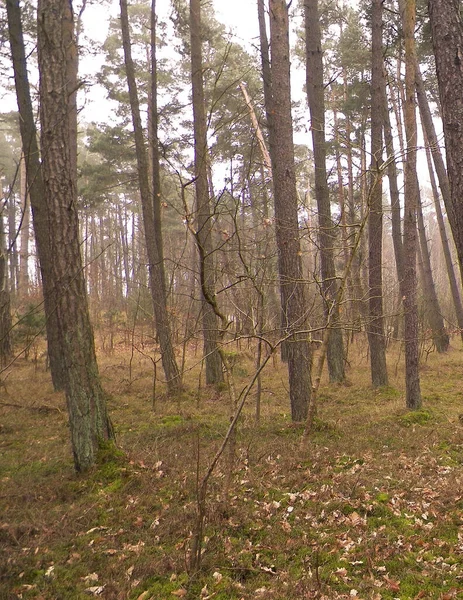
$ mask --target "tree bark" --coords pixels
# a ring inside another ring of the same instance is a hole
[[[425,131],[423,131],[426,145],[426,153],[428,169],[436,214],[446,267],[452,297],[458,326],[460,330],[460,335],[463,342],[463,307],[455,273],[450,245],[447,233],[447,229],[444,220],[432,162],[431,152]]]
[[[291,411],[293,421],[300,421],[306,418],[311,395],[311,352],[307,333],[299,330],[306,330],[308,321],[306,295],[302,266],[298,218],[297,192],[294,159],[294,152],[290,88],[290,62],[288,8],[285,0],[270,0],[269,7],[271,46],[272,109],[274,114],[272,120],[272,141],[279,140],[270,147],[272,163],[275,215],[281,300],[286,322],[286,332],[289,336],[287,347]]]
[[[463,21],[461,13],[461,3],[457,0],[429,0],[429,12],[439,91],[446,151],[447,172],[450,185],[450,193],[448,198],[441,188],[446,209],[455,242],[461,275],[463,280],[463,204],[461,200],[463,196]],[[434,141],[428,135],[431,146]]]
[[[369,306],[368,337],[370,352],[371,378],[374,387],[384,386],[388,384],[385,347],[383,311],[382,258],[382,236],[383,224],[382,195],[383,141],[382,131],[383,127],[383,91],[384,87],[383,74],[382,29],[382,0],[373,0],[372,9],[372,69],[371,92],[371,156],[368,225],[369,253]]]
[[[206,297],[213,299],[215,295],[215,281],[216,277],[212,233],[212,218],[208,182],[208,162],[207,129],[204,93],[202,57],[201,22],[201,0],[190,0],[191,71],[192,92],[193,102],[195,170],[196,207],[197,239],[202,263],[201,267],[202,291],[202,312],[204,336],[204,352],[206,368],[206,384],[220,384],[223,380],[222,363],[218,349],[218,320],[211,306]]]
[[[141,121],[134,66],[132,59],[127,0],[120,0],[121,18],[121,26],[127,79],[134,131],[138,171],[146,247],[148,256],[148,263],[150,286],[157,331],[160,345],[162,363],[168,388],[172,393],[181,387],[181,380],[172,343],[172,339],[167,309],[167,303],[165,289],[164,273],[156,239],[155,214],[152,192],[149,181],[148,163]]]
[[[12,355],[12,342],[11,338],[12,324],[10,305],[10,295],[8,287],[8,269],[4,229],[4,225],[3,216],[0,211],[0,369],[6,366]]]
[[[449,337],[446,331],[440,307],[433,276],[423,213],[420,193],[418,190],[417,218],[419,239],[419,246],[421,250],[421,255],[423,275],[423,280],[422,284],[425,300],[425,313],[427,320],[432,332],[433,341],[437,351],[440,353],[446,352],[449,347]]]
[[[158,114],[158,84],[157,51],[156,28],[157,23],[156,4],[156,0],[152,0],[150,20],[151,27],[150,36],[151,62],[151,79],[149,123],[149,137],[152,161],[152,171],[151,173],[153,192],[154,233],[158,251],[160,275],[162,283],[164,287],[163,293],[167,301],[167,294],[165,281],[164,254],[162,229],[161,220],[161,198],[162,194],[158,126],[159,119]]]
[[[383,127],[385,144],[387,156],[387,168],[391,208],[391,220],[392,236],[396,266],[397,278],[400,287],[403,283],[404,277],[403,273],[404,269],[403,260],[403,244],[401,214],[400,199],[397,170],[397,165],[393,135],[391,124],[387,94],[385,77],[383,77],[383,98],[384,116]]]
[[[71,151],[72,145],[69,114],[70,108],[70,93],[76,81],[69,81],[67,52],[72,51],[72,7],[69,0],[38,0],[38,48],[41,138],[43,177],[46,206],[49,224],[51,265],[50,274],[56,291],[55,308],[62,355],[66,374],[65,390],[69,416],[75,467],[77,471],[85,471],[96,462],[98,450],[105,441],[113,438],[113,430],[107,413],[106,398],[101,385],[95,353],[93,333],[89,318],[86,291],[81,259],[77,210],[77,191]]]
[[[30,217],[30,200],[27,185],[26,167],[23,153],[20,163],[20,186],[21,208],[22,215],[21,218],[20,243],[19,264],[18,293],[21,303],[29,294],[29,239]]]
[[[305,18],[306,50],[306,79],[308,103],[310,112],[314,156],[315,178],[315,195],[318,209],[320,256],[322,283],[322,290],[324,298],[325,313],[327,317],[334,311],[331,320],[332,324],[328,343],[327,360],[330,382],[342,382],[345,377],[343,340],[342,331],[339,320],[339,307],[335,302],[338,285],[336,274],[334,258],[334,250],[336,242],[335,227],[331,217],[330,195],[327,180],[326,164],[325,109],[321,36],[318,8],[318,0],[304,0]]]
[[[13,66],[18,107],[20,117],[19,121],[23,152],[25,158],[27,185],[31,204],[33,225],[43,287],[44,305],[46,318],[47,345],[52,379],[55,390],[61,390],[65,388],[67,374],[65,370],[60,344],[57,317],[55,307],[56,295],[53,279],[51,274],[52,256],[49,244],[50,232],[45,199],[45,192],[40,159],[40,154],[37,141],[37,132],[31,98],[28,76],[19,0],[7,0],[7,8],[8,28]]]
[[[419,367],[419,331],[417,301],[416,260],[417,254],[417,239],[416,216],[419,188],[416,169],[416,156],[417,134],[415,94],[415,73],[416,57],[414,36],[416,13],[415,0],[401,0],[401,8],[405,47],[405,89],[404,120],[406,139],[405,183],[404,228],[404,281],[403,292],[405,343],[405,368],[406,402],[407,407],[411,409],[419,409],[421,405],[421,397]]]

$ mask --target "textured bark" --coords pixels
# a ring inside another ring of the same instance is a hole
[[[397,275],[397,279],[399,283],[399,290],[404,278],[403,273],[404,268],[403,261],[403,245],[401,216],[400,197],[398,181],[397,166],[393,136],[390,118],[388,101],[386,90],[385,79],[383,76],[383,94],[384,120],[383,124],[384,138],[387,156],[387,168],[389,187],[391,210],[391,222],[392,236]]]
[[[267,29],[265,15],[265,0],[257,0],[258,16],[261,61],[265,111],[266,117],[269,148],[271,154],[273,153],[277,142],[275,138],[274,127],[275,110],[273,104],[272,72],[270,58],[270,50],[267,33]],[[274,294],[275,298],[274,307],[278,306],[279,310],[281,332],[283,336],[287,328],[287,316],[282,306],[281,293],[281,286],[280,288],[280,299]],[[284,341],[281,345],[281,359],[286,363],[288,359],[288,343]],[[265,212],[265,217],[268,217],[267,205],[266,198],[264,202]],[[274,173],[272,169],[272,186]],[[264,187],[264,194],[268,191]]]
[[[23,154],[20,163],[20,187],[21,207],[22,215],[21,219],[20,240],[19,266],[18,289],[19,298],[22,302],[29,295],[29,270],[28,266],[29,260],[29,239],[30,217],[30,200],[27,188],[27,183],[26,168]]]
[[[277,245],[278,251],[279,273],[282,308],[286,322],[286,333],[290,336],[287,347],[291,411],[293,421],[300,421],[306,418],[311,395],[311,352],[307,333],[298,332],[307,328],[308,319],[305,286],[304,288],[298,220],[298,215],[290,89],[290,69],[288,7],[285,0],[270,0],[269,7],[271,46],[272,50],[271,61],[273,126],[272,140],[279,140],[270,149],[272,164]]]
[[[46,321],[47,343],[51,374],[55,391],[64,389],[67,375],[63,364],[55,305],[56,294],[51,273],[52,257],[49,244],[50,236],[44,188],[37,137],[37,133],[29,86],[19,0],[7,0],[7,7],[8,29],[14,73],[17,100],[20,117],[19,121],[22,144],[26,167],[27,186],[31,202],[33,225],[42,281]]]
[[[9,287],[11,294],[16,294],[18,289],[19,273],[19,268],[17,236],[16,213],[17,208],[15,194],[9,189],[5,208],[7,209],[8,223],[8,238],[9,258],[8,262],[9,266]]]
[[[159,254],[156,233],[152,190],[150,188],[147,156],[143,134],[135,76],[134,66],[131,53],[129,22],[126,0],[120,0],[121,14],[121,26],[127,79],[134,131],[138,171],[146,247],[148,256],[149,279],[157,332],[160,344],[161,358],[167,384],[169,391],[175,391],[181,387],[181,381],[173,347],[166,301],[164,277],[161,258]]]
[[[315,195],[318,210],[320,257],[322,281],[322,289],[325,307],[325,313],[332,323],[328,344],[327,357],[329,376],[331,382],[341,382],[345,378],[343,341],[342,332],[339,321],[339,308],[335,301],[338,285],[336,278],[334,255],[334,248],[336,244],[335,227],[331,217],[330,195],[327,181],[326,164],[325,109],[321,36],[318,8],[318,0],[305,0],[304,4],[305,14],[307,96],[311,119],[311,126],[314,155],[315,179]],[[332,318],[328,316],[333,312]]]
[[[417,217],[419,240],[419,245],[421,252],[422,269],[423,273],[422,280],[422,284],[425,301],[425,313],[427,320],[432,332],[433,341],[437,351],[440,353],[446,352],[449,347],[449,337],[446,331],[434,282],[425,226],[420,193],[418,194]]]
[[[167,302],[167,295],[165,281],[164,254],[161,219],[161,198],[162,194],[159,144],[158,129],[158,91],[157,87],[158,83],[156,27],[157,23],[156,6],[156,0],[152,0],[150,21],[151,25],[150,39],[151,57],[151,80],[149,120],[149,137],[152,162],[152,170],[151,174],[153,193],[154,233],[158,252],[161,283],[164,287],[163,293]]]
[[[369,202],[368,225],[369,249],[369,306],[368,337],[370,352],[371,378],[374,387],[388,385],[385,346],[383,311],[382,258],[382,236],[383,224],[382,191],[383,143],[382,135],[383,123],[383,91],[384,87],[383,74],[382,27],[382,0],[373,0],[372,9],[372,69],[371,92],[371,156]]]
[[[206,384],[217,384],[223,381],[222,363],[218,349],[218,323],[217,318],[211,305],[206,299],[213,300],[215,296],[215,263],[213,254],[212,221],[208,182],[208,162],[207,131],[203,79],[201,27],[201,0],[190,0],[191,71],[194,126],[195,175],[196,203],[197,241],[201,258],[201,270],[202,304],[204,339],[204,352],[206,368]]]
[[[101,386],[95,354],[93,333],[89,318],[86,292],[78,234],[77,197],[75,174],[72,163],[69,109],[70,86],[76,83],[69,80],[67,64],[72,16],[72,8],[69,0],[38,0],[38,48],[41,133],[42,162],[45,199],[49,223],[51,263],[50,272],[56,292],[55,308],[64,364],[67,375],[65,389],[70,425],[75,467],[77,471],[85,471],[95,463],[98,449],[103,442],[113,437],[112,428],[107,414],[106,397]]]
[[[431,151],[427,142],[425,132],[423,132],[426,143],[426,154],[429,174],[435,209],[438,225],[449,282],[458,326],[462,340],[463,342],[463,307],[455,273],[447,230],[444,220],[438,191],[433,168],[431,155]]]
[[[446,151],[447,172],[450,185],[449,199],[442,189],[447,214],[454,238],[461,274],[463,279],[463,204],[461,200],[463,196],[463,21],[461,13],[461,3],[457,0],[429,0],[429,10],[441,108]],[[431,146],[434,141],[428,135]]]
[[[405,368],[406,404],[408,408],[417,409],[421,407],[421,398],[419,368],[419,326],[418,322],[416,268],[417,240],[416,216],[419,188],[416,169],[416,156],[417,134],[415,94],[415,71],[416,59],[414,33],[416,14],[415,0],[400,0],[405,44],[405,87],[404,120],[406,139],[405,183],[404,226],[404,279],[403,292],[405,343]]]
[[[12,343],[11,339],[12,323],[10,305],[10,295],[8,287],[8,273],[3,220],[3,217],[0,211],[0,369],[6,365],[12,356]]]

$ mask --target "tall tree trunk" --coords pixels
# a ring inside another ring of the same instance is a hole
[[[31,202],[33,225],[42,281],[46,321],[47,343],[52,379],[55,390],[63,390],[65,386],[67,376],[61,350],[57,316],[55,308],[56,295],[53,278],[51,274],[52,256],[49,244],[50,233],[44,185],[42,174],[36,127],[30,92],[20,9],[19,0],[7,0],[7,7],[8,29],[14,73],[16,93],[20,117],[19,121],[22,144],[26,167],[27,186]]]
[[[340,213],[341,232],[343,261],[343,271],[344,273],[349,262],[349,236],[347,224],[346,195],[343,180],[343,176],[341,158],[341,142],[340,127],[336,109],[333,109],[333,116],[336,141],[336,165],[338,184],[338,197]],[[354,305],[352,301],[353,297],[352,290],[352,274],[350,271],[347,277],[345,297],[346,301],[354,308]],[[352,324],[356,321],[353,313],[348,317]]]
[[[161,175],[158,128],[158,80],[156,26],[157,25],[156,0],[152,0],[151,5],[151,13],[150,22],[151,26],[150,37],[151,59],[151,79],[149,125],[149,137],[152,162],[151,167],[153,168],[151,173],[153,192],[154,232],[158,251],[160,275],[164,288],[163,292],[167,303],[167,295],[165,281],[164,256],[162,228],[161,223],[161,198],[162,194],[161,185]]]
[[[26,167],[24,159],[24,155],[22,155],[20,163],[20,186],[21,208],[22,215],[21,220],[20,242],[19,265],[18,293],[21,302],[28,297],[29,293],[29,239],[30,217],[30,200],[27,185]]]
[[[8,239],[9,255],[10,255],[8,263],[9,269],[9,286],[11,295],[15,295],[18,289],[19,273],[18,247],[17,240],[16,206],[16,197],[11,187],[8,191],[8,195],[6,204],[8,217]]]
[[[417,249],[417,239],[416,216],[419,188],[416,169],[416,157],[417,135],[415,93],[415,71],[416,59],[414,33],[416,14],[415,0],[400,0],[405,46],[405,89],[404,120],[406,139],[405,183],[404,228],[404,283],[403,290],[405,345],[405,368],[406,404],[408,408],[417,409],[421,407],[421,397],[419,367],[419,325],[418,321],[416,267]]]
[[[345,378],[343,341],[342,332],[339,320],[339,306],[335,302],[338,285],[336,278],[334,255],[334,250],[336,243],[335,227],[331,217],[330,197],[327,179],[326,164],[325,109],[321,36],[318,8],[318,0],[304,0],[305,16],[306,56],[306,79],[308,103],[310,112],[314,156],[315,178],[315,195],[318,210],[320,255],[322,282],[322,290],[324,298],[325,313],[332,323],[328,344],[327,357],[329,376],[331,382],[341,382]]]
[[[101,385],[95,353],[93,333],[90,323],[78,233],[77,194],[75,175],[72,162],[72,145],[69,113],[72,90],[76,85],[76,81],[70,80],[67,62],[71,53],[75,52],[73,30],[72,6],[69,0],[38,0],[38,47],[39,79],[42,160],[44,188],[49,223],[51,262],[50,272],[56,292],[56,302],[55,307],[64,365],[67,374],[65,390],[69,415],[75,467],[77,471],[85,471],[95,463],[98,449],[103,442],[114,436],[107,412],[106,398]]]
[[[168,315],[165,289],[164,274],[156,240],[155,215],[152,192],[150,188],[147,157],[142,128],[134,67],[132,60],[127,0],[120,0],[121,16],[121,26],[127,79],[135,138],[136,152],[146,247],[148,256],[149,279],[156,324],[156,328],[160,345],[162,363],[169,391],[177,391],[181,386],[181,380],[174,352]]]
[[[450,245],[444,220],[438,191],[433,168],[430,147],[425,133],[423,130],[426,146],[426,153],[428,169],[433,197],[435,210],[446,267],[457,323],[460,330],[460,335],[463,342],[463,307],[455,273],[454,268]]]
[[[397,278],[399,285],[399,289],[403,282],[404,278],[403,272],[404,268],[403,261],[403,240],[402,233],[401,212],[396,157],[387,96],[385,76],[383,79],[383,97],[382,101],[384,109],[384,118],[383,127],[385,144],[387,156],[387,168],[391,208],[391,223],[394,252],[396,266]]]
[[[306,418],[311,395],[311,352],[307,334],[299,331],[307,328],[308,321],[306,295],[302,266],[298,219],[297,189],[296,184],[290,88],[290,61],[288,8],[285,0],[270,0],[269,5],[271,46],[272,107],[274,112],[272,140],[279,140],[270,149],[272,164],[277,248],[278,250],[279,273],[282,308],[286,321],[286,333],[290,335],[287,346],[290,396],[292,417],[293,421],[300,421]]]
[[[268,40],[265,13],[265,0],[257,0],[259,32],[260,49],[265,110],[267,126],[270,154],[274,153],[276,144],[274,123],[275,113],[273,102],[272,71],[270,59],[270,48]],[[279,312],[281,332],[285,332],[287,328],[287,316],[283,308],[281,296],[281,288],[280,286]],[[288,343],[284,341],[281,345],[281,358],[285,363],[288,359]],[[268,217],[268,205],[264,202],[265,216]],[[274,306],[278,305],[278,298],[276,293],[271,292],[277,302]],[[274,174],[272,168],[272,187]],[[266,189],[264,186],[264,194],[266,194]]]
[[[375,387],[388,385],[388,381],[385,348],[383,308],[382,261],[382,223],[383,219],[382,200],[382,193],[383,143],[382,139],[383,119],[383,91],[384,87],[383,74],[382,29],[382,0],[373,0],[372,11],[372,70],[371,93],[371,156],[370,179],[368,225],[369,247],[369,309],[368,336],[370,352],[371,376],[372,382]]]
[[[12,324],[10,305],[10,295],[8,287],[8,268],[4,228],[3,216],[0,210],[0,369],[6,365],[12,356],[12,342],[11,338]]]
[[[431,25],[433,46],[434,50],[445,141],[448,177],[450,185],[450,197],[446,198],[442,189],[443,197],[454,239],[460,268],[460,273],[463,280],[463,204],[461,200],[463,196],[463,21],[461,11],[461,3],[457,0],[429,0],[429,13]],[[432,139],[428,136],[431,143]]]
[[[208,182],[208,163],[207,130],[204,93],[202,55],[201,20],[201,0],[190,0],[191,71],[194,129],[195,177],[196,201],[197,240],[202,263],[200,267],[201,272],[202,304],[204,339],[204,352],[206,368],[206,384],[217,384],[223,381],[222,363],[218,349],[218,323],[217,318],[212,307],[206,298],[212,299],[215,295],[215,282],[216,278],[212,232],[212,218]]]
[[[433,276],[423,213],[420,192],[418,192],[417,218],[419,238],[419,244],[421,251],[421,257],[423,269],[423,281],[422,285],[425,298],[425,313],[432,332],[433,341],[437,351],[440,353],[447,352],[449,345],[449,337],[446,331],[440,307]]]

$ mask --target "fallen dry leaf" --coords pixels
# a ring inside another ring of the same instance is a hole
[[[105,585],[101,586],[93,586],[85,589],[85,592],[88,593],[95,595],[101,595],[104,590],[105,586]]]
[[[400,591],[400,581],[397,581],[384,576],[384,579],[387,585],[388,589],[394,592]]]

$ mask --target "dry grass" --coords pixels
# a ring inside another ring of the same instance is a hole
[[[102,452],[100,467],[85,477],[74,476],[63,395],[54,393],[43,365],[17,361],[0,390],[0,599],[39,598],[46,600],[87,598],[165,600],[186,593],[187,598],[244,599],[359,598],[368,599],[463,598],[463,428],[460,422],[463,385],[462,352],[454,347],[446,356],[430,355],[422,370],[423,411],[408,414],[404,407],[402,372],[396,347],[389,354],[390,388],[374,391],[370,386],[365,343],[358,343],[352,350],[349,386],[322,385],[316,429],[305,454],[300,451],[301,428],[291,425],[284,369],[278,362],[264,371],[262,421],[256,426],[252,396],[239,425],[233,487],[225,498],[226,461],[221,462],[210,485],[202,571],[192,578],[187,572],[187,560],[196,506],[196,483],[219,445],[227,427],[230,410],[227,395],[198,387],[199,369],[197,358],[190,354],[186,393],[174,400],[166,398],[162,383],[157,386],[155,412],[152,403],[152,365],[149,358],[135,354],[129,379],[130,349],[118,346],[115,354],[99,356],[105,388],[111,393],[110,409],[117,433],[118,450]],[[253,373],[250,355],[240,353],[235,370],[239,390]]]

